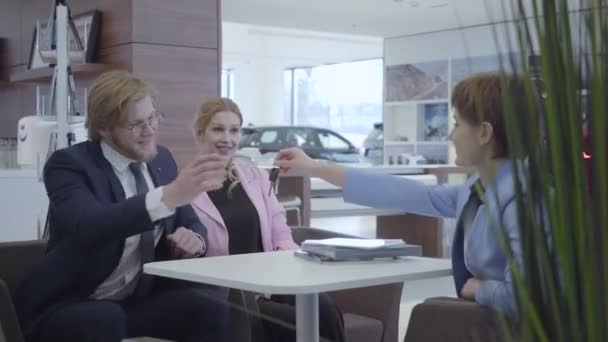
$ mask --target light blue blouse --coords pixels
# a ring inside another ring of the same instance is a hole
[[[467,234],[464,255],[467,267],[472,274],[482,282],[475,296],[475,301],[482,305],[488,306],[513,317],[517,317],[517,311],[511,273],[506,256],[501,247],[498,222],[497,218],[501,220],[516,261],[521,267],[521,248],[519,227],[515,197],[514,183],[511,162],[506,162],[499,171],[492,184],[486,187],[483,202],[476,214]],[[343,188],[345,201],[377,208],[397,210],[428,216],[451,218],[458,218],[470,194],[470,187],[479,177],[471,177],[463,185],[425,185],[416,181],[399,177],[354,169],[349,169],[346,174]]]

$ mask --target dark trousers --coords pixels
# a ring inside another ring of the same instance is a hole
[[[258,304],[261,313],[287,323],[288,327],[271,322],[267,320],[263,320],[265,337],[266,341],[279,342],[283,342],[296,341],[296,336],[295,325],[296,321],[295,306],[295,296],[291,295],[272,295],[270,300],[266,299],[259,299]],[[323,293],[319,295],[319,328],[322,341],[340,342],[344,342],[344,326],[342,314],[339,309],[330,297]]]
[[[161,292],[138,299],[128,299],[123,302],[100,300],[85,301],[65,306],[51,314],[41,324],[37,341],[44,342],[60,341],[65,342],[120,342],[123,338],[146,336],[181,342],[223,342],[227,340],[227,331],[229,323],[228,309],[219,298],[214,299],[212,294],[200,289],[184,288]]]

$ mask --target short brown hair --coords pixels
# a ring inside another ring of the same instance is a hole
[[[88,135],[91,140],[99,140],[100,136],[98,131],[102,129],[111,129],[126,121],[126,111],[129,105],[139,101],[149,95],[154,102],[156,95],[152,88],[143,81],[129,72],[116,70],[107,72],[100,75],[95,81],[89,94],[87,107],[88,113],[85,124],[88,131]]]
[[[243,117],[239,107],[234,101],[229,98],[211,98],[203,103],[200,107],[196,116],[193,127],[195,138],[198,138],[199,135],[206,130],[213,117],[220,112],[226,111],[234,113],[239,117],[241,125],[243,124]]]
[[[493,73],[481,73],[468,78],[461,81],[454,87],[451,98],[451,104],[458,112],[459,116],[469,124],[477,126],[486,121],[492,125],[495,145],[494,158],[500,158],[507,157],[509,153],[506,131],[505,116],[505,98],[514,99],[511,101],[524,101],[523,98],[517,99],[515,96],[521,92],[523,88],[519,80],[515,75],[499,72]]]

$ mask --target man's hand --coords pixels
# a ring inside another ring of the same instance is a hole
[[[177,207],[185,205],[189,203],[197,196],[203,192],[215,190],[221,188],[227,176],[226,163],[226,159],[216,154],[206,154],[204,155],[199,155],[193,162],[180,172],[176,179],[168,185],[164,187],[162,201],[168,208],[173,210]]]
[[[462,289],[460,294],[462,299],[475,300],[475,294],[481,284],[480,280],[476,278],[471,278],[467,280]]]
[[[196,234],[192,231],[183,227],[179,227],[173,234],[167,235],[167,240],[170,246],[170,248],[174,256],[178,258],[191,258],[199,256],[204,252],[205,245],[203,240]]]

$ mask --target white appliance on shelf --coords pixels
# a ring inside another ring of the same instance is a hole
[[[27,116],[19,119],[18,126],[17,161],[20,166],[40,168],[53,151],[57,149],[58,122],[51,117],[36,116]],[[69,124],[69,129],[75,136],[75,142],[83,141],[87,139],[87,134],[84,125],[84,120],[80,119]]]

